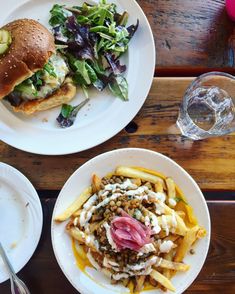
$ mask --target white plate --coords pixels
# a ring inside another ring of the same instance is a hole
[[[184,260],[190,266],[190,270],[185,273],[179,273],[171,280],[176,289],[176,294],[182,293],[192,283],[199,273],[204,263],[208,251],[210,239],[210,218],[207,206],[204,198],[198,186],[188,173],[172,160],[165,156],[155,152],[143,149],[129,148],[131,149],[121,149],[105,153],[94,158],[86,163],[75,172],[69,179],[64,186],[58,197],[53,214],[53,218],[60,213],[72,203],[81,192],[85,188],[90,185],[91,175],[95,173],[102,177],[113,170],[119,165],[136,166],[140,166],[158,171],[163,174],[172,177],[182,190],[191,206],[192,206],[200,224],[207,230],[207,236],[196,243],[194,255],[187,255]],[[57,224],[52,221],[52,242],[55,255],[58,262],[63,272],[74,287],[81,293],[98,294],[104,294],[129,292],[122,287],[111,285],[108,280],[101,274],[94,270],[88,269],[91,279],[79,269],[76,265],[72,250],[70,237],[65,233],[65,223]],[[142,293],[163,293],[158,290],[150,290]]]
[[[38,244],[41,234],[43,218],[42,217],[42,211],[41,204],[36,191],[30,182],[24,175],[14,168],[6,164],[0,162],[0,210],[1,214],[0,221],[0,239],[5,250],[13,267],[16,272],[20,271],[29,260],[33,254]],[[0,284],[9,278],[5,268],[2,260],[0,256]]]
[[[138,18],[140,21],[140,26],[130,44],[129,50],[124,57],[123,61],[127,66],[126,76],[129,84],[129,102],[124,102],[119,99],[114,97],[108,90],[100,93],[96,90],[89,91],[91,100],[78,114],[75,124],[71,128],[65,129],[60,129],[56,123],[56,118],[60,112],[60,107],[37,114],[31,117],[13,113],[6,102],[0,103],[0,140],[19,149],[34,153],[48,155],[59,155],[73,153],[88,149],[97,145],[107,140],[119,132],[131,121],[141,108],[149,92],[152,82],[155,66],[155,49],[154,42],[150,26],[143,12],[137,3],[133,0],[109,0],[117,4],[119,12],[126,10],[130,12],[130,17],[129,24],[135,24]],[[21,0],[8,0],[4,2],[4,9],[0,9],[0,26],[10,21],[24,17],[36,19],[49,28],[48,22],[49,18],[49,11],[54,3],[63,4],[78,5],[84,2],[80,0],[33,0],[29,1]],[[83,93],[80,89],[71,104],[76,105],[84,99]]]

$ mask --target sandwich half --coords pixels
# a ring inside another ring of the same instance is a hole
[[[43,111],[55,107],[72,100],[76,93],[76,89],[69,75],[69,68],[65,60],[60,54],[56,52],[53,35],[47,29],[35,20],[27,19],[20,19],[10,23],[0,29],[0,33],[7,35],[10,40],[5,51],[0,56],[0,98],[8,101],[12,106],[14,111],[18,112],[22,112],[29,115],[39,111]]]

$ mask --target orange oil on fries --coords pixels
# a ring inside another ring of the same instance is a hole
[[[86,267],[90,267],[93,268],[85,254],[83,257],[79,254],[79,253],[76,247],[76,240],[74,239],[72,239],[72,248],[74,256],[76,260],[76,264],[79,269],[85,274],[91,278],[87,273],[85,270]],[[136,292],[134,292],[134,283],[131,281],[128,285],[127,287],[129,288],[130,294],[139,294]],[[156,289],[156,287],[153,287],[150,283],[146,283],[142,291],[146,291]],[[96,282],[98,281],[93,280]]]
[[[83,256],[83,257],[79,254],[75,244],[76,241],[73,238],[72,240],[72,248],[76,261],[76,263],[79,269],[86,274],[85,268],[88,267],[92,267],[92,266],[89,261],[86,255]]]

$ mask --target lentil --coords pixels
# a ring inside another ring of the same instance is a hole
[[[122,203],[121,201],[117,201],[116,205],[119,207],[123,204]]]
[[[112,200],[110,203],[110,206],[114,206],[115,204],[116,203]]]
[[[193,249],[194,248],[190,249],[190,254],[193,255],[195,254],[195,250]]]

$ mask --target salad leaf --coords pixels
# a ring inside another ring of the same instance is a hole
[[[135,24],[127,26],[129,16],[128,12],[118,13],[116,5],[105,0],[100,0],[99,3],[92,5],[88,3],[84,2],[82,6],[76,6],[68,7],[56,4],[51,10],[51,17],[49,22],[53,28],[56,44],[64,47],[58,47],[61,53],[67,57],[68,63],[72,71],[72,76],[75,83],[81,87],[86,95],[90,86],[93,86],[100,91],[104,90],[108,85],[114,95],[125,101],[128,100],[128,83],[123,75],[126,70],[126,65],[122,65],[120,61],[120,56],[128,50],[129,43],[139,26],[139,21]]]
[[[50,9],[51,17],[49,21],[49,24],[54,27],[55,26],[59,25],[63,25],[67,18],[72,15],[72,12],[71,12],[64,8],[66,7],[62,5],[55,4],[51,10]]]
[[[124,28],[127,24],[129,16],[127,12],[126,11],[121,15],[116,13],[114,18],[116,22],[119,26],[124,26]]]
[[[93,69],[87,62],[85,66],[88,73],[89,79],[90,77],[90,81],[93,85],[97,80],[98,78],[96,73],[94,69]]]
[[[82,76],[85,81],[88,86],[89,84],[90,86],[91,82],[87,69],[86,65],[86,61],[84,60],[76,60],[74,64],[74,66],[75,66],[77,70],[76,69],[76,73],[78,73]]]
[[[69,39],[66,35],[66,33],[67,33],[65,28],[61,25],[56,25],[58,26],[53,27],[53,32],[55,40],[55,41],[63,43],[67,43]]]
[[[76,16],[72,16],[67,19],[66,23],[66,27],[70,33],[72,33],[74,39],[69,41],[68,46],[71,51],[74,55],[76,57],[79,59],[88,59],[93,60],[95,55],[94,50],[93,39],[90,40],[89,28],[87,26],[83,26],[79,25],[75,17]]]
[[[63,104],[62,107],[61,112],[57,118],[57,121],[61,128],[67,128],[72,126],[73,125],[76,118],[77,114],[82,107],[84,107],[89,100],[90,99],[87,99],[83,101],[83,102],[76,106],[72,106],[67,104]]]
[[[129,34],[129,39],[131,39],[133,37],[139,26],[139,21],[138,19],[136,25],[132,25],[127,28],[127,30]]]
[[[118,76],[114,76],[112,82],[109,83],[109,87],[113,94],[118,97],[122,99],[124,101],[128,101],[128,84],[126,80],[123,76],[119,75]]]
[[[115,55],[109,53],[105,53],[105,57],[107,60],[109,64],[112,69],[113,73],[116,75],[120,74],[126,71],[126,65],[122,65],[120,64],[120,60],[116,59],[115,60]]]

